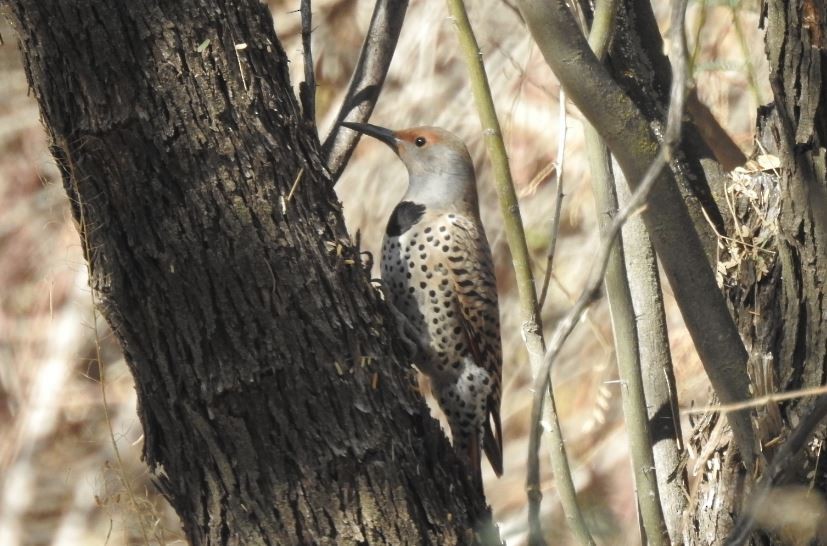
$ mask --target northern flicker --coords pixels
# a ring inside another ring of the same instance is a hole
[[[480,218],[473,164],[465,145],[452,133],[433,126],[394,131],[368,124],[342,123],[347,127],[375,138],[390,146],[407,167],[409,180],[407,192],[391,214],[382,246],[381,275],[392,303],[410,323],[419,339],[422,354],[417,356],[416,366],[430,378],[434,394],[449,423],[456,452],[469,466],[472,476],[481,483],[480,460],[483,448],[497,476],[502,475],[502,439],[500,415],[501,371],[502,357],[496,284],[491,253]]]

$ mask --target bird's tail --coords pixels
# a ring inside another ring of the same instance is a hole
[[[482,446],[489,461],[497,477],[501,476],[503,472],[503,462],[502,451],[503,451],[501,422],[498,408],[492,408],[490,419],[487,419],[484,426]],[[492,431],[492,420],[495,428]]]
[[[470,469],[472,479],[476,485],[481,491],[483,485],[481,467],[481,451],[479,438],[475,435],[473,433],[467,447],[467,451],[466,455]]]

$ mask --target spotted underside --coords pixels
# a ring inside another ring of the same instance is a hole
[[[439,404],[449,420],[455,445],[464,448],[474,446],[478,457],[481,434],[486,434],[486,451],[497,473],[501,470],[501,442],[499,411],[502,355],[496,287],[491,254],[480,222],[456,212],[434,213],[415,203],[402,202],[391,216],[382,251],[382,275],[393,303],[416,329],[429,352],[417,361],[418,367],[430,377]],[[491,429],[492,418],[496,434]]]

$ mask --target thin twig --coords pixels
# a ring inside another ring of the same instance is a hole
[[[715,392],[723,402],[736,402],[750,398],[747,365],[748,355],[735,324],[718,289],[713,270],[686,204],[670,170],[664,170],[649,199],[652,205],[643,214],[651,239],[672,288],[690,334]],[[528,27],[548,64],[562,82],[570,99],[587,119],[598,129],[620,164],[631,186],[636,189],[660,150],[655,133],[638,108],[593,54],[564,0],[517,0]],[[727,416],[744,465],[751,470],[755,460],[755,434],[749,412],[738,412]],[[612,115],[606,115],[605,104],[611,104]]]
[[[315,94],[316,90],[314,62],[312,52],[312,41],[311,37],[312,29],[312,17],[311,0],[301,0],[301,37],[303,50],[304,68],[304,81],[300,85],[299,91],[304,119],[315,125]]]
[[[746,504],[748,508],[743,511],[733,530],[726,541],[726,546],[739,546],[746,541],[755,525],[755,518],[756,508],[765,502],[774,485],[780,481],[786,469],[794,460],[795,455],[804,447],[809,436],[827,415],[827,395],[822,395],[816,402],[811,412],[806,416],[802,420],[786,441],[776,453],[771,463],[763,475]]]
[[[449,11],[456,25],[460,44],[468,72],[474,98],[482,126],[488,153],[492,166],[507,238],[516,275],[521,311],[523,335],[533,372],[538,373],[545,350],[536,292],[522,220],[499,124],[479,47],[472,29],[462,0],[447,0]],[[583,545],[594,545],[576,499],[576,493],[562,438],[551,385],[547,382],[543,393],[549,397],[549,402],[545,407],[544,420],[551,436],[551,462],[562,506],[573,532]],[[539,523],[539,508],[541,496],[538,477],[527,491],[530,502],[530,540],[533,545],[544,544]],[[529,455],[536,458],[540,455],[535,451]],[[538,459],[535,467],[540,468]]]
[[[363,43],[358,62],[352,76],[341,107],[335,122],[322,147],[323,157],[334,183],[339,179],[361,135],[357,131],[341,131],[341,121],[360,123],[367,122],[376,104],[396,48],[408,5],[408,0],[377,0],[366,36]]]
[[[539,488],[539,475],[538,454],[542,427],[541,417],[544,401],[544,394],[550,383],[550,371],[565,342],[586,310],[598,297],[613,245],[625,221],[642,208],[651,189],[666,166],[679,140],[686,93],[686,58],[682,24],[687,0],[680,0],[673,6],[673,27],[677,26],[680,31],[672,45],[673,78],[664,140],[638,187],[627,204],[612,221],[592,269],[586,286],[575,304],[557,326],[550,340],[542,368],[535,381],[531,417],[529,449],[528,489]]]
[[[286,198],[286,203],[289,204],[300,181],[304,172],[304,168],[300,168],[298,173]]]
[[[542,308],[546,298],[552,271],[553,262],[559,230],[559,225],[562,208],[563,193],[564,157],[567,131],[566,94],[561,86],[559,96],[558,150],[555,164],[557,185],[551,225],[550,239],[545,273],[538,305]]]
[[[736,411],[764,406],[764,405],[775,402],[780,402],[788,400],[820,395],[827,394],[827,386],[815,387],[777,393],[773,393],[745,401],[737,403],[713,405],[682,409],[680,414],[687,415],[704,414],[710,412],[715,412],[726,414]]]
[[[249,89],[244,74],[244,69],[241,60],[239,52],[247,47],[246,43],[234,43],[233,50],[237,61],[239,72],[245,92],[249,93]]]

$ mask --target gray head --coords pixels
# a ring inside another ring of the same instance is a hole
[[[342,125],[375,138],[390,146],[406,166],[409,174],[409,187],[405,199],[424,204],[432,208],[460,208],[464,206],[476,208],[477,201],[474,170],[472,161],[465,145],[457,136],[443,129],[435,127],[419,127],[395,131],[373,125],[343,122]]]

